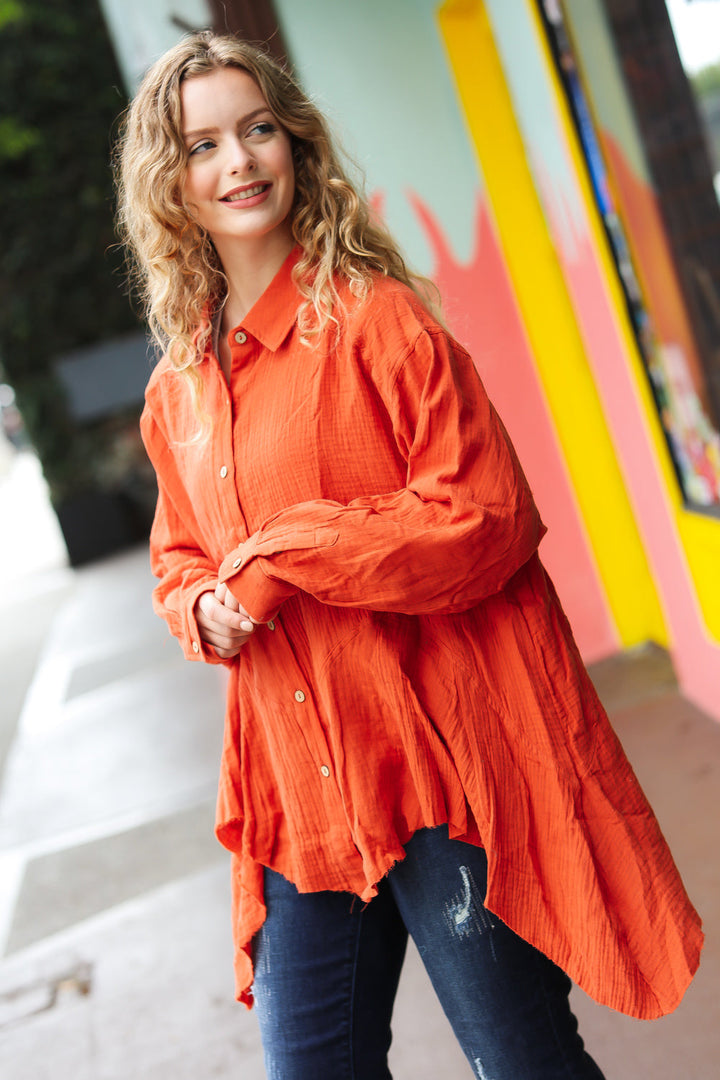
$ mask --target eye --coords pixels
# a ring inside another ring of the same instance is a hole
[[[213,141],[209,139],[203,139],[191,146],[188,151],[188,156],[194,156],[199,153],[214,148],[215,145]]]
[[[248,133],[250,136],[254,135],[258,135],[262,136],[274,133],[277,129],[276,125],[271,121],[266,120],[260,121],[252,125]]]

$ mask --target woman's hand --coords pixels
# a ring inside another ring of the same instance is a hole
[[[229,659],[237,655],[242,647],[253,634],[258,623],[248,614],[229,590],[225,584],[218,584],[215,590],[202,593],[196,602],[194,612],[202,641],[213,647],[219,658]]]

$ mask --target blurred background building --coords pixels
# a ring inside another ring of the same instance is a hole
[[[541,550],[588,662],[652,641],[670,651],[683,693],[720,720],[720,213],[717,194],[720,165],[720,2],[714,0],[328,0],[99,0],[83,0],[101,11],[125,92],[130,94],[148,64],[186,31],[206,26],[236,31],[291,62],[304,85],[332,117],[347,150],[364,174],[368,191],[416,269],[435,278],[443,293],[449,326],[470,351],[517,447],[549,531]],[[73,424],[84,431],[110,427],[114,482],[85,484],[83,498],[112,495],[133,506],[131,536],[146,530],[151,498],[132,432],[148,367],[140,327],[117,326],[109,344],[95,333],[62,349],[51,364]]]

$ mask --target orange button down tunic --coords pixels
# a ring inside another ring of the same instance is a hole
[[[200,364],[212,437],[192,442],[199,424],[185,379],[161,361],[148,386],[141,429],[160,484],[151,544],[156,606],[190,659],[219,662],[201,640],[192,610],[199,595],[222,581],[262,625],[229,666],[228,702],[217,814],[218,837],[233,853],[233,913],[238,996],[251,1003],[251,939],[264,920],[262,867],[272,867],[305,891],[343,889],[368,901],[417,828],[449,823],[451,835],[486,847],[489,863],[487,906],[526,940],[543,950],[595,999],[637,1017],[655,1017],[675,1008],[697,966],[702,933],[659,828],[588,679],[557,597],[536,552],[544,530],[515,454],[469,357],[403,285],[381,277],[363,304],[344,291],[347,312],[338,342],[332,323],[311,346],[301,343],[297,320],[300,298],[292,279],[295,252],[229,340],[232,353],[230,388],[211,348]]]

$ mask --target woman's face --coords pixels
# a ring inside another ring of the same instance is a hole
[[[290,137],[274,118],[259,87],[249,74],[237,68],[226,67],[186,80],[181,87],[183,134],[189,156],[183,188],[184,199],[195,220],[207,230],[221,258],[239,244],[253,247],[282,244],[289,249],[293,243],[289,216],[294,196],[295,184]]]

